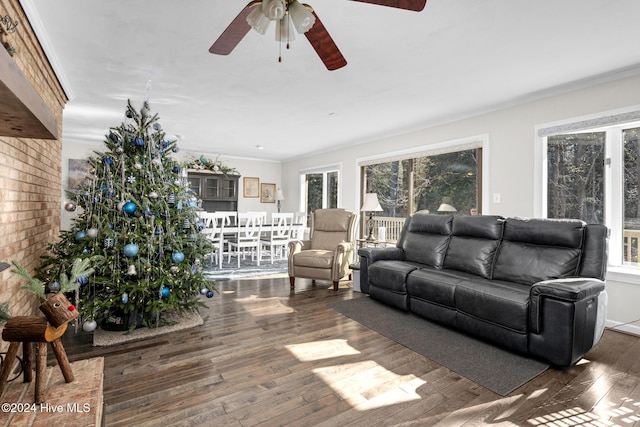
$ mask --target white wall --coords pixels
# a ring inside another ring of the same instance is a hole
[[[299,197],[298,178],[299,171],[328,164],[342,163],[342,198],[339,203],[341,207],[357,211],[359,207],[359,179],[357,159],[374,155],[432,145],[479,135],[488,135],[489,146],[488,185],[483,191],[488,195],[500,193],[501,203],[495,204],[490,196],[484,214],[498,214],[506,216],[534,216],[534,139],[536,125],[633,106],[640,103],[640,76],[634,76],[556,95],[468,118],[333,151],[285,162],[282,167],[283,188],[286,192],[285,210],[296,210]],[[615,280],[607,280],[607,288],[610,296],[608,317],[610,326],[637,320],[640,316],[637,301],[640,301],[640,285],[617,275]],[[640,335],[640,321],[623,329]]]

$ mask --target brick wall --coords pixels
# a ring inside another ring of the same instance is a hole
[[[32,272],[38,265],[48,243],[55,241],[59,232],[61,197],[61,140],[42,140],[6,137],[0,135],[0,262],[16,261]],[[17,0],[0,0],[0,16],[9,15],[19,22],[16,32],[8,35],[8,39],[17,51],[13,59],[53,113],[58,123],[58,135],[62,134],[62,111],[67,99]],[[0,274],[0,302],[9,301],[12,316],[38,314],[38,297],[19,289],[26,283],[8,269]],[[7,343],[0,342],[0,351],[6,351]]]

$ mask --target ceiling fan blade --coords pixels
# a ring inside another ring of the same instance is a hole
[[[372,4],[397,8],[418,12],[423,10],[426,4],[426,0],[352,0],[356,1]]]
[[[251,27],[247,22],[247,17],[254,7],[261,2],[252,1],[241,11],[209,49],[209,52],[213,54],[224,55],[228,55],[239,43],[249,31]]]
[[[308,31],[304,33],[307,38],[318,55],[328,70],[332,71],[348,65],[346,60],[322,23],[315,12],[313,10],[312,12],[316,20],[312,28]]]

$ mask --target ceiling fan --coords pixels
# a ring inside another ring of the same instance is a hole
[[[296,0],[253,0],[241,11],[209,49],[211,54],[228,55],[236,47],[252,27],[261,34],[265,34],[271,21],[276,21],[276,41],[287,42],[293,40],[294,34],[291,28],[291,24],[299,34],[304,34],[328,70],[335,70],[345,66],[348,63],[311,6],[301,3]],[[352,0],[360,2],[403,9],[413,11],[423,11],[427,0]]]

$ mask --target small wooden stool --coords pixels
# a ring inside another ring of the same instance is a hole
[[[23,362],[24,382],[32,382],[31,358],[32,354],[32,343],[36,343],[36,367],[35,390],[35,403],[42,403],[45,399],[45,389],[47,354],[47,343],[51,344],[59,366],[66,383],[74,381],[72,370],[62,343],[61,338],[68,326],[68,322],[78,317],[78,313],[63,294],[55,294],[39,307],[46,317],[36,316],[22,316],[11,318],[6,324],[2,333],[3,340],[10,343],[6,358],[0,371],[0,395],[2,394],[9,375],[14,366],[20,343],[23,343]]]

